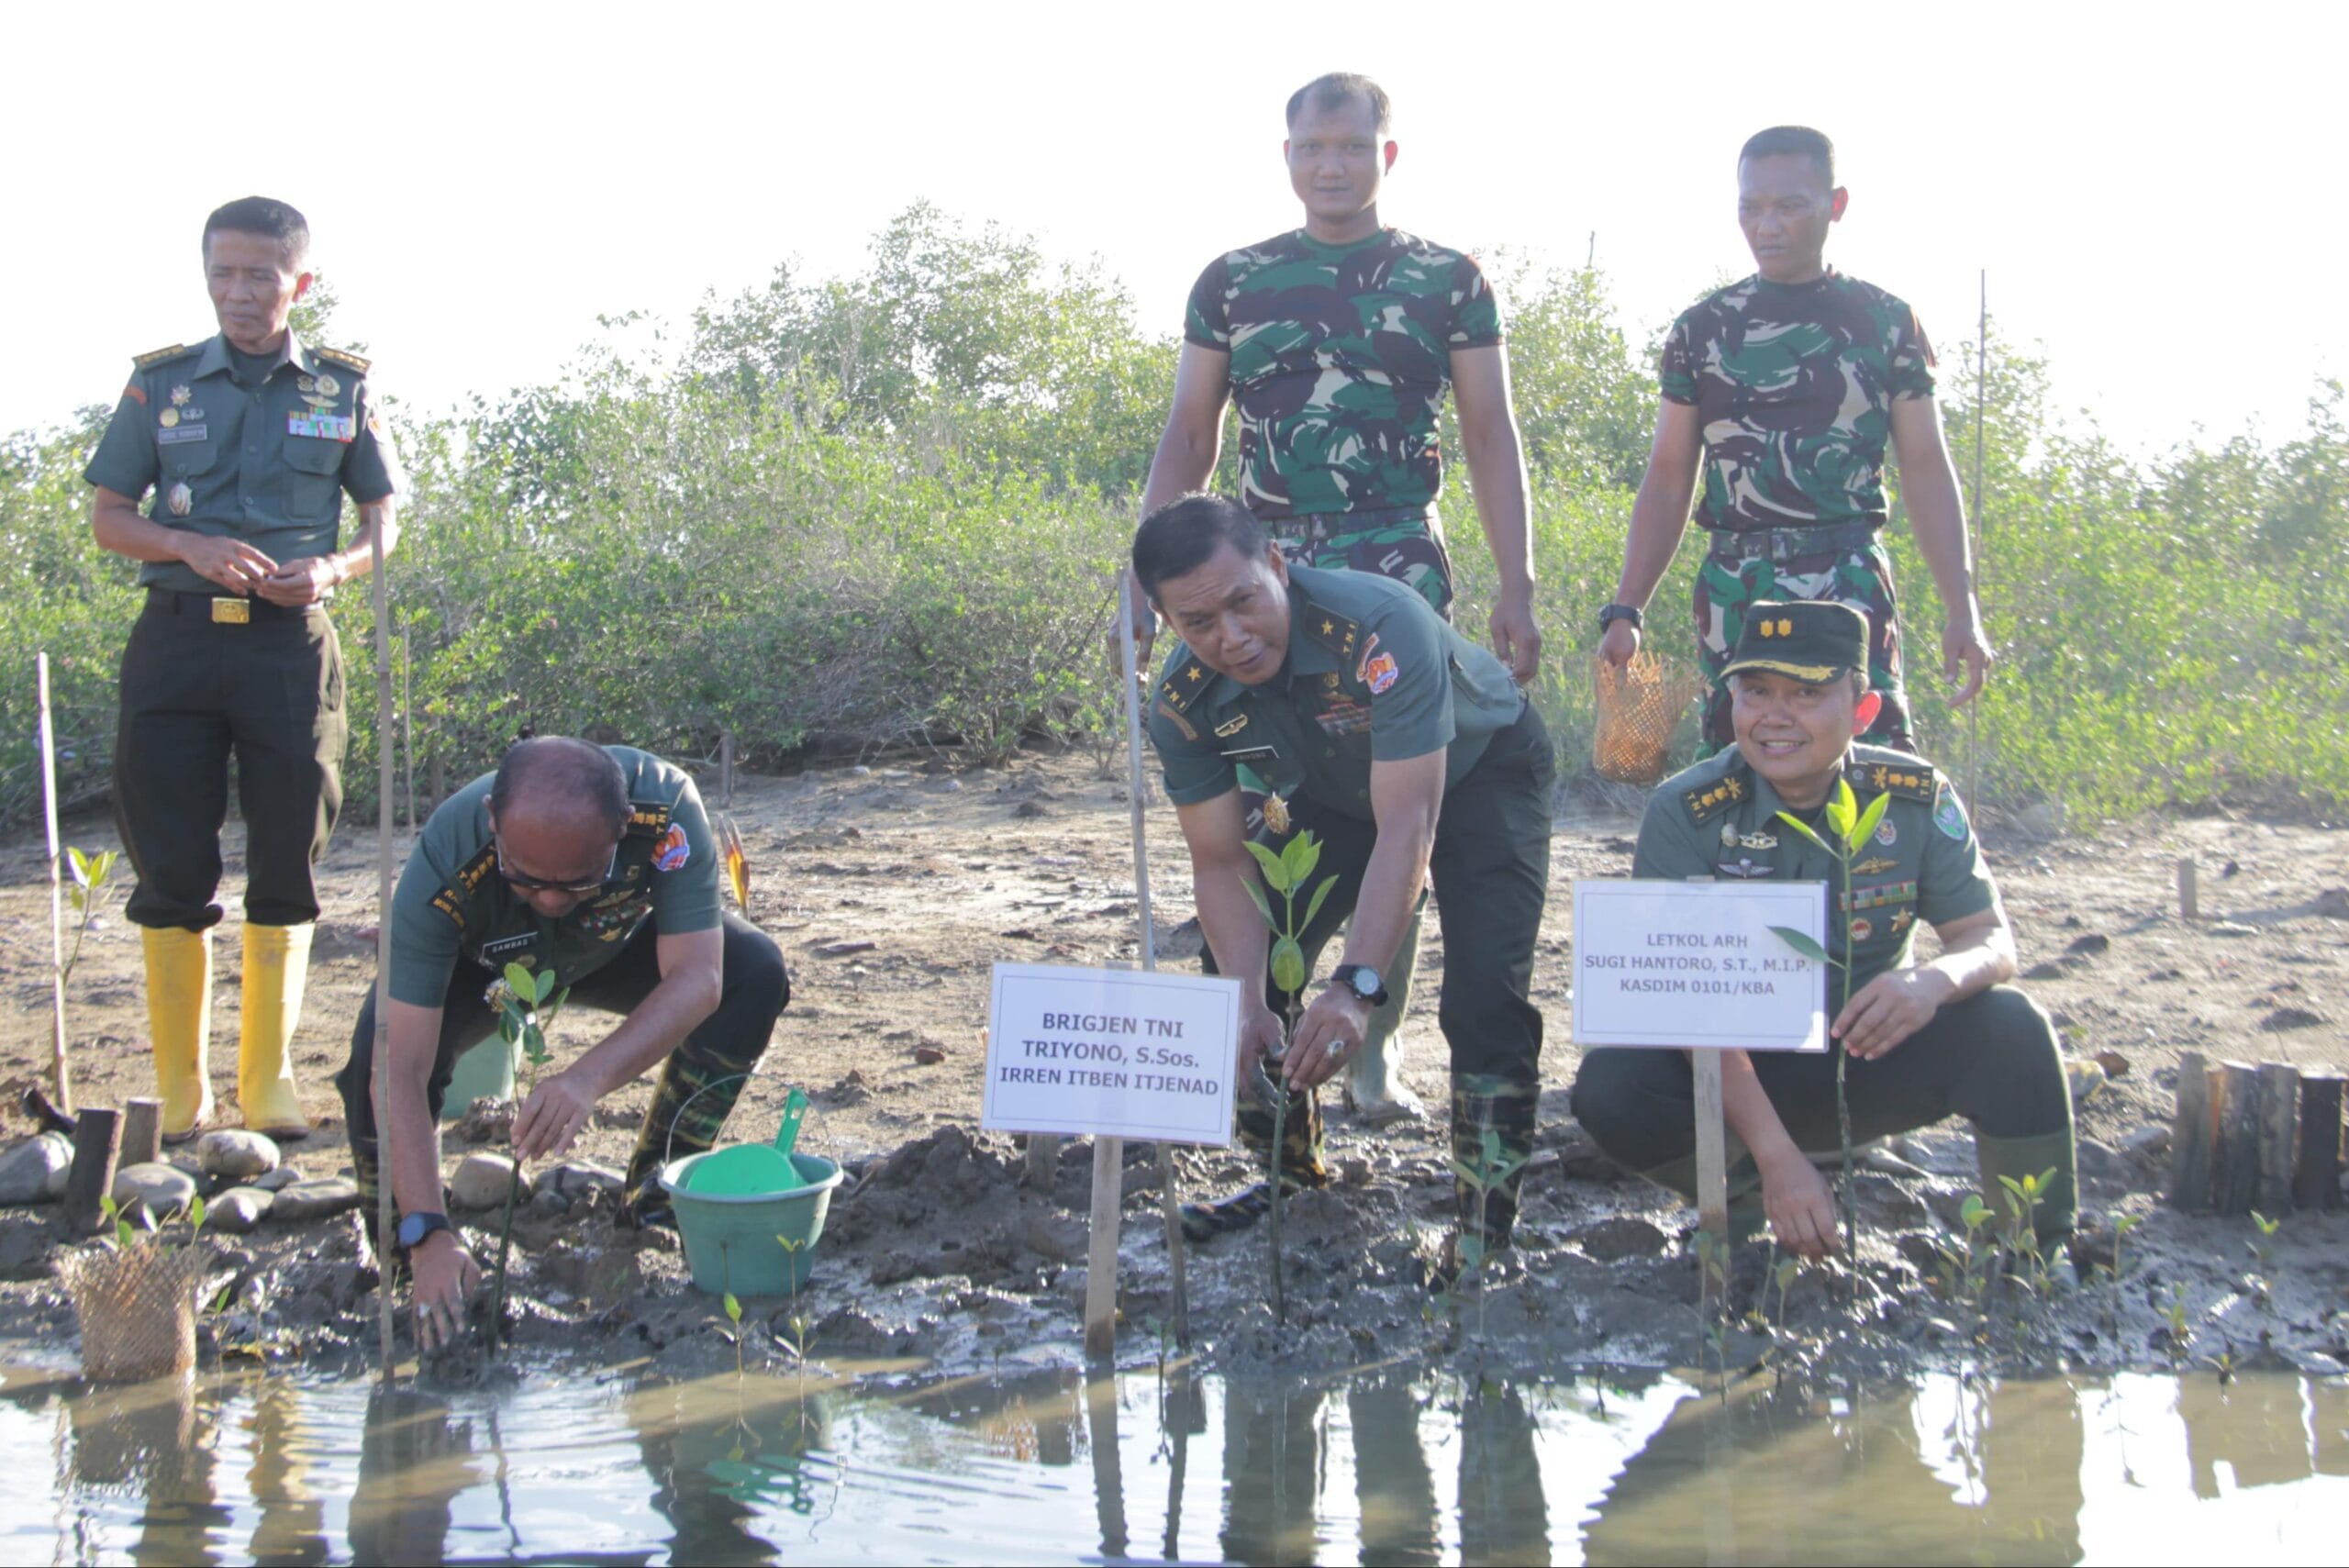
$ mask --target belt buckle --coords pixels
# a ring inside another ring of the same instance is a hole
[[[251,618],[251,606],[243,598],[215,597],[210,600],[212,622],[216,624],[242,625],[249,624]]]

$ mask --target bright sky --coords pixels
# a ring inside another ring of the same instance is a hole
[[[117,394],[130,354],[213,331],[196,248],[206,211],[250,191],[284,196],[308,213],[345,336],[368,341],[390,390],[429,409],[551,377],[607,314],[639,308],[681,322],[706,289],[730,295],[792,258],[818,272],[852,269],[875,229],[914,199],[1036,235],[1058,257],[1098,256],[1134,293],[1146,328],[1173,334],[1188,285],[1208,256],[1298,222],[1278,156],[1286,95],[1324,68],[1367,71],[1393,94],[1402,155],[1383,205],[1386,219],[1453,245],[1578,264],[1591,236],[1637,342],[1712,280],[1751,271],[1733,215],[1733,152],[1761,125],[1809,121],[1835,137],[1853,200],[1830,260],[1909,299],[1946,350],[1973,335],[1979,269],[2004,332],[2051,355],[2061,404],[2093,408],[2110,433],[2141,450],[2259,420],[2277,438],[2293,432],[2318,375],[2349,376],[2349,314],[2332,308],[2343,228],[2331,170],[2346,9],[2235,5],[2187,28],[2139,6],[1612,7],[1399,6],[532,6],[473,3],[380,6],[47,6],[11,12],[12,86],[0,103],[15,241],[0,246],[0,288],[20,303],[16,349],[0,370],[0,430],[43,423]]]

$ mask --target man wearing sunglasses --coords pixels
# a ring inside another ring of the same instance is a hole
[[[788,998],[788,979],[777,944],[745,920],[721,910],[718,857],[696,790],[687,774],[642,751],[543,737],[510,748],[497,771],[461,790],[431,815],[404,871],[392,906],[388,1087],[383,1118],[394,1197],[402,1217],[396,1241],[411,1254],[420,1341],[429,1347],[457,1332],[480,1272],[442,1215],[438,1126],[456,1059],[495,1031],[504,968],[515,962],[571,990],[567,1006],[622,1014],[618,1025],[573,1060],[541,1074],[515,1117],[514,1148],[522,1160],[562,1155],[588,1126],[597,1101],[661,1063],[663,1068],[626,1176],[623,1218],[638,1225],[669,1218],[656,1174],[665,1159],[711,1148]],[[338,1077],[366,1214],[375,1214],[380,1157],[371,1063],[376,1026],[372,991],[355,1027],[351,1058]]]

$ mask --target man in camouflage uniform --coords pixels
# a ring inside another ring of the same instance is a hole
[[[773,940],[721,907],[718,856],[695,785],[683,772],[641,751],[542,737],[512,747],[495,773],[474,781],[432,813],[404,871],[392,906],[388,1095],[383,1118],[389,1177],[414,1264],[420,1335],[427,1343],[454,1329],[479,1272],[440,1213],[439,1118],[458,1056],[495,1032],[506,965],[518,963],[570,989],[569,1004],[625,1015],[607,1036],[561,1069],[541,1075],[517,1112],[513,1138],[518,1158],[562,1154],[588,1125],[596,1102],[660,1062],[663,1068],[626,1175],[623,1218],[640,1224],[667,1218],[657,1171],[672,1156],[709,1149],[767,1044],[790,990],[782,955]],[[338,1077],[366,1214],[376,1213],[379,1145],[372,1084],[375,1023],[372,991],[354,1029],[351,1058]]]
[[[1663,399],[1650,462],[1634,506],[1616,598],[1599,613],[1603,657],[1620,667],[1636,652],[1644,607],[1678,549],[1701,462],[1703,485],[1696,514],[1711,539],[1694,594],[1702,661],[1714,684],[1706,713],[1705,743],[1712,750],[1731,744],[1730,695],[1720,674],[1752,604],[1763,600],[1814,599],[1850,604],[1869,619],[1871,682],[1882,703],[1869,737],[1905,748],[1914,746],[1890,562],[1877,536],[1888,516],[1882,474],[1887,443],[1899,462],[1904,504],[1947,615],[1942,650],[1944,679],[1965,678],[1953,701],[1963,705],[1977,693],[1993,656],[1980,622],[1963,513],[1933,396],[1932,351],[1910,308],[1890,294],[1827,268],[1822,255],[1830,228],[1845,212],[1849,193],[1834,184],[1832,144],[1808,128],[1775,127],[1748,140],[1739,158],[1740,220],[1759,271],[1684,311],[1665,339],[1660,378]]]
[[[1376,202],[1397,155],[1386,93],[1364,76],[1332,72],[1310,83],[1289,99],[1285,158],[1306,217],[1304,227],[1216,258],[1201,273],[1189,300],[1172,410],[1143,494],[1143,515],[1205,486],[1218,462],[1226,404],[1239,408],[1241,496],[1295,563],[1320,570],[1372,572],[1407,584],[1448,619],[1454,584],[1436,506],[1444,476],[1438,422],[1446,389],[1453,394],[1479,516],[1498,572],[1498,591],[1488,619],[1494,648],[1520,683],[1539,670],[1523,459],[1511,402],[1497,299],[1474,258],[1381,224]],[[1348,1074],[1348,1094],[1368,1120],[1386,1121],[1418,1114],[1391,1041],[1407,1006],[1419,934],[1416,914],[1366,1047]],[[1146,662],[1152,626],[1139,594],[1134,597]],[[1244,773],[1243,790],[1261,801],[1260,780]]]
[[[196,345],[141,354],[84,476],[95,489],[91,526],[100,546],[137,561],[146,601],[123,653],[113,780],[117,827],[139,879],[126,910],[142,942],[151,1043],[166,1143],[194,1138],[213,1113],[208,1063],[212,953],[232,755],[244,819],[246,874],[238,1098],[245,1126],[286,1140],[307,1133],[291,1054],[319,904],[314,872],[338,813],[346,729],[343,661],[328,606],[336,590],[372,569],[373,535],[388,554],[395,541],[395,495],[404,482],[364,358],[301,341],[289,318],[310,284],[307,221],[284,202],[249,196],[213,211],[202,235],[206,278],[220,332]],[[355,502],[360,528],[347,545],[340,534],[344,495]]]
[[[2004,1214],[2002,1176],[2048,1179],[2034,1225],[2045,1243],[2069,1235],[2076,1216],[2072,1102],[2054,1028],[2046,1014],[2012,984],[2016,947],[1996,887],[1954,787],[1930,763],[1906,752],[1854,742],[1876,718],[1881,695],[1867,687],[1865,617],[1843,604],[1759,602],[1749,606],[1727,676],[1732,697],[1733,746],[1667,781],[1652,797],[1635,845],[1633,875],[1662,880],[1705,878],[1842,884],[1830,796],[1847,784],[1856,817],[1883,796],[1884,812],[1850,867],[1851,891],[1829,905],[1827,950],[1849,973],[1849,1004],[1832,992],[1827,1051],[1723,1051],[1724,1113],[1734,1139],[1730,1169],[1731,1227],[1742,1239],[1767,1218],[1780,1246],[1812,1258],[1839,1247],[1832,1200],[1810,1156],[1838,1148],[1835,1054],[1844,1052],[1853,1137],[1871,1140],[1959,1116],[1973,1123],[1985,1199]],[[1695,1199],[1693,1074],[1685,1052],[1612,1047],[1587,1053],[1573,1087],[1574,1114],[1602,1149],[1628,1168]],[[1919,927],[1933,928],[1939,952],[1920,962],[1913,951]]]

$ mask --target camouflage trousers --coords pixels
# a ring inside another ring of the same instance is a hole
[[[656,1179],[665,1159],[712,1148],[748,1077],[756,1070],[789,995],[789,983],[781,951],[766,934],[730,913],[723,916],[722,984],[720,1005],[671,1054],[661,1073],[627,1172],[624,1200],[631,1216],[664,1202]],[[496,1019],[486,995],[500,977],[484,966],[461,959],[451,976],[441,1011],[440,1037],[427,1084],[428,1109],[438,1123],[458,1058],[495,1033]],[[375,1004],[372,986],[355,1025],[350,1059],[337,1076],[365,1220],[372,1226],[378,1213],[379,1140],[371,1088]],[[579,1007],[625,1015],[640,1005],[660,981],[654,923],[648,921],[607,963],[573,984],[564,1018]]]
[[[1710,554],[1700,565],[1693,593],[1701,662],[1712,685],[1705,708],[1703,740],[1708,755],[1734,743],[1729,691],[1720,675],[1741,634],[1747,607],[1759,601],[1809,600],[1843,603],[1865,615],[1869,625],[1869,674],[1872,688],[1883,695],[1882,709],[1863,740],[1913,751],[1915,743],[1904,685],[1896,597],[1891,563],[1880,542],[1775,562],[1765,558],[1738,562]]]
[[[1452,1053],[1452,1147],[1461,1170],[1456,1186],[1463,1235],[1506,1246],[1514,1222],[1522,1166],[1533,1151],[1543,1018],[1529,998],[1533,951],[1547,893],[1554,748],[1531,704],[1516,723],[1496,734],[1476,766],[1446,794],[1430,860],[1447,962],[1438,1018]],[[1295,831],[1314,830],[1323,851],[1313,880],[1335,876],[1329,896],[1299,938],[1310,975],[1320,952],[1353,910],[1376,835],[1375,823],[1331,811],[1302,795],[1292,805]],[[1291,1186],[1326,1184],[1322,1118],[1313,1095],[1294,1094],[1275,1165]],[[1236,1124],[1241,1142],[1263,1158],[1274,1155],[1274,1114],[1250,1085],[1242,1084]],[[1266,1001],[1277,1013],[1306,1001],[1280,992],[1266,976]],[[1211,950],[1204,956],[1208,973],[1217,972]]]
[[[1261,520],[1267,535],[1279,544],[1289,563],[1321,570],[1355,572],[1387,577],[1419,592],[1440,615],[1449,621],[1454,595],[1453,575],[1438,514],[1432,507],[1393,507],[1291,516]]]

